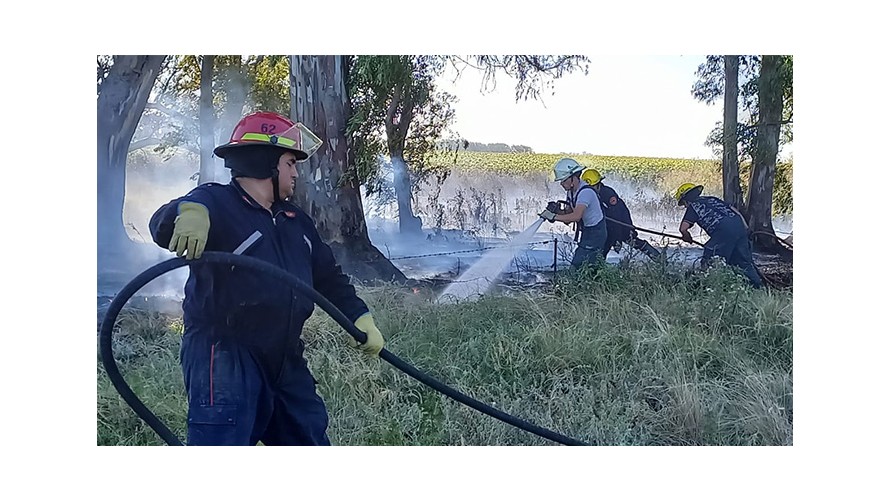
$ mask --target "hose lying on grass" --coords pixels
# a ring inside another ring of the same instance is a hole
[[[358,342],[366,342],[366,334],[358,329],[342,312],[314,289],[292,274],[268,262],[242,255],[208,251],[195,261],[187,261],[180,256],[152,266],[130,281],[115,297],[109,306],[102,323],[99,342],[102,361],[110,380],[129,406],[169,445],[183,445],[176,435],[140,401],[122,376],[113,357],[112,346],[112,334],[116,319],[126,302],[140,289],[154,279],[168,272],[189,264],[210,263],[244,267],[283,281],[315,302]],[[533,424],[503,412],[470,397],[425,374],[384,348],[378,356],[408,375],[455,400],[492,417],[529,432],[564,445],[593,445],[560,434]]]

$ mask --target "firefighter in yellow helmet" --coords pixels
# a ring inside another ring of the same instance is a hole
[[[567,193],[568,210],[559,210],[557,202],[552,202],[538,215],[549,222],[559,221],[568,224],[575,223],[578,227],[579,232],[578,247],[575,252],[571,264],[574,269],[586,264],[598,266],[603,262],[602,250],[607,236],[606,226],[599,197],[594,189],[579,177],[585,168],[572,158],[562,158],[553,167],[555,179]]]
[[[685,241],[693,242],[689,230],[693,225],[698,224],[710,237],[704,248],[702,265],[706,266],[713,257],[718,256],[723,258],[727,264],[740,268],[755,288],[762,287],[762,281],[754,265],[751,247],[748,237],[747,225],[742,215],[736,209],[717,197],[709,196],[702,196],[703,186],[685,182],[677,190],[674,196],[679,206],[687,208],[678,230]]]
[[[632,228],[633,222],[628,207],[614,189],[602,182],[604,178],[597,169],[585,169],[580,178],[596,190],[603,209],[607,230],[607,238],[602,250],[604,260],[610,250],[614,247],[617,252],[623,243],[628,243],[634,248],[643,252],[650,258],[654,260],[659,258],[662,254],[645,240],[639,238],[636,230]]]

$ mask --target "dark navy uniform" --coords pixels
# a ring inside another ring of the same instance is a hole
[[[315,391],[315,381],[307,368],[300,336],[303,325],[314,310],[314,303],[280,281],[253,271],[230,266],[197,262],[191,264],[183,304],[185,331],[181,353],[182,364],[189,401],[188,438],[189,445],[253,445],[260,441],[267,445],[329,445],[326,433],[328,418],[324,404]],[[339,308],[353,322],[368,310],[336,263],[330,248],[321,240],[312,220],[299,208],[288,202],[276,201],[268,211],[250,197],[234,179],[229,185],[209,183],[197,187],[185,196],[163,206],[151,217],[150,230],[155,243],[166,248],[171,238],[180,202],[197,202],[207,207],[211,222],[206,247],[208,251],[232,252],[257,231],[262,235],[244,254],[275,264],[312,286]]]
[[[682,219],[691,224],[698,224],[710,237],[704,247],[703,260],[706,262],[714,256],[720,256],[730,265],[736,266],[742,269],[744,273],[755,287],[762,287],[762,281],[754,266],[752,252],[745,225],[740,215],[721,199],[709,196],[700,196],[692,200],[686,200],[687,209]]]
[[[661,254],[646,241],[638,238],[636,230],[626,225],[633,225],[629,209],[625,203],[613,188],[601,183],[599,193],[604,215],[607,219],[607,238],[602,251],[604,259],[608,253],[618,242],[629,243],[635,248],[644,252],[653,259],[657,259]]]

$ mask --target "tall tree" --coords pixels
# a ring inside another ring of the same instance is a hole
[[[724,109],[723,138],[723,152],[722,171],[724,200],[745,214],[746,209],[740,183],[738,149],[738,88],[739,56],[735,55],[724,56],[725,76]]]
[[[454,98],[445,93],[437,93],[433,81],[443,66],[443,58],[436,56],[358,56],[353,59],[348,85],[353,109],[347,132],[355,138],[358,172],[371,174],[369,178],[361,178],[370,192],[377,191],[377,158],[384,152],[389,156],[393,171],[393,185],[397,201],[400,232],[420,234],[422,221],[412,212],[412,187],[428,174],[428,160],[443,132],[451,124],[454,114],[450,104]]]
[[[97,233],[99,259],[107,262],[116,259],[126,252],[126,246],[130,241],[124,228],[122,216],[125,196],[127,152],[165,56],[131,56],[113,56],[108,66],[101,70],[98,83],[97,110]]]
[[[213,79],[214,61],[215,55],[203,55],[201,59],[200,92],[199,105],[200,157],[199,184],[213,181],[215,169],[213,155],[214,144],[215,114],[213,104]]]
[[[747,197],[745,203],[740,205],[752,230],[772,232],[771,220],[776,204],[781,205],[782,210],[791,210],[791,163],[776,164],[780,144],[793,141],[792,125],[793,109],[793,61],[791,56],[739,56],[739,80],[745,79],[738,87],[739,95],[745,115],[743,120],[739,120],[735,129],[740,157],[749,157],[751,168],[747,181]],[[695,98],[710,104],[714,102],[728,90],[727,68],[723,56],[707,56],[706,62],[698,67],[696,74],[699,78],[693,86],[692,93]],[[732,155],[727,150],[732,139],[725,136],[732,128],[720,124],[708,137],[708,143],[714,147],[723,146],[724,156]],[[784,253],[784,249],[769,236],[757,235],[754,240],[755,250]],[[769,65],[764,74],[763,64]]]
[[[759,115],[756,130],[756,144],[748,194],[748,224],[752,231],[774,232],[772,225],[772,202],[780,135],[780,124],[783,112],[782,65],[784,64],[781,56],[763,55],[758,82]],[[763,250],[777,250],[782,248],[775,240],[764,235],[754,234],[754,247]]]
[[[291,117],[304,124],[321,139],[322,145],[310,159],[300,165],[295,200],[315,221],[321,238],[330,245],[338,261],[347,273],[359,279],[405,280],[405,276],[371,244],[366,225],[350,142],[346,135],[347,120],[351,112],[349,96],[346,89],[348,66],[347,56],[295,56],[290,56],[291,100]]]

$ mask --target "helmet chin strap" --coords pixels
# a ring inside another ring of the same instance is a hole
[[[272,168],[272,174],[271,181],[272,179],[273,197],[273,204],[280,201],[279,186],[279,171],[276,164],[276,166]]]

